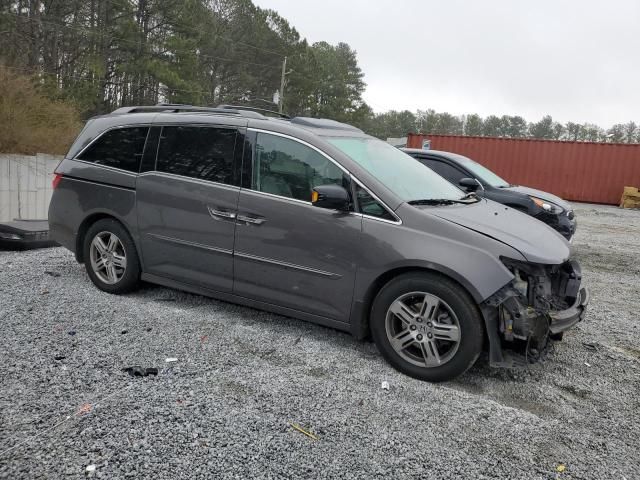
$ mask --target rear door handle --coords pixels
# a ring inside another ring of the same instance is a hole
[[[208,211],[211,216],[216,219],[224,218],[227,219],[234,219],[236,218],[236,214],[237,213],[228,211],[215,209],[209,206],[207,206]]]
[[[237,214],[237,221],[256,225],[260,225],[266,221],[264,218],[255,217],[251,217],[244,215],[239,214],[238,216]]]

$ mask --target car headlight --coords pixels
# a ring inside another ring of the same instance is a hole
[[[531,196],[531,198],[538,207],[550,213],[559,214],[563,212],[563,209],[559,206],[551,202],[535,197]]]

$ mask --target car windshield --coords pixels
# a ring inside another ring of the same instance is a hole
[[[510,184],[493,172],[482,165],[466,157],[460,156],[456,158],[462,165],[473,173],[475,177],[482,181],[484,183],[496,188],[505,188],[510,186]]]
[[[399,197],[408,202],[414,201],[438,199],[451,200],[459,200],[465,197],[463,192],[443,178],[408,155],[383,141],[367,137],[330,137],[326,140],[336,147],[356,162]]]

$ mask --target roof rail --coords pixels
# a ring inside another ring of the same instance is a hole
[[[243,111],[258,112],[256,113],[274,115],[278,117],[286,119],[291,119],[288,115],[272,110],[265,109],[248,106],[230,105],[223,104],[218,106],[219,109],[225,109]]]
[[[365,133],[362,130],[354,126],[344,123],[329,119],[306,117],[294,117],[291,121],[291,123],[307,127],[319,129],[347,130],[361,133]]]
[[[146,106],[136,106],[122,107],[113,111],[112,114],[145,113],[159,112],[178,113],[182,112],[209,113],[213,113],[229,115],[235,115],[256,118],[264,118],[264,115],[251,111],[246,111],[235,108],[206,107],[183,104],[160,103],[156,105]]]

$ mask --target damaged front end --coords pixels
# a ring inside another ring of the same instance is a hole
[[[546,352],[551,340],[560,340],[564,331],[569,329],[584,318],[589,298],[588,290],[581,286],[581,267],[574,259],[559,265],[543,265],[503,259],[503,263],[514,274],[514,279],[482,303],[481,307],[485,320],[490,343],[490,363],[494,366],[514,366],[518,364],[536,362]]]

